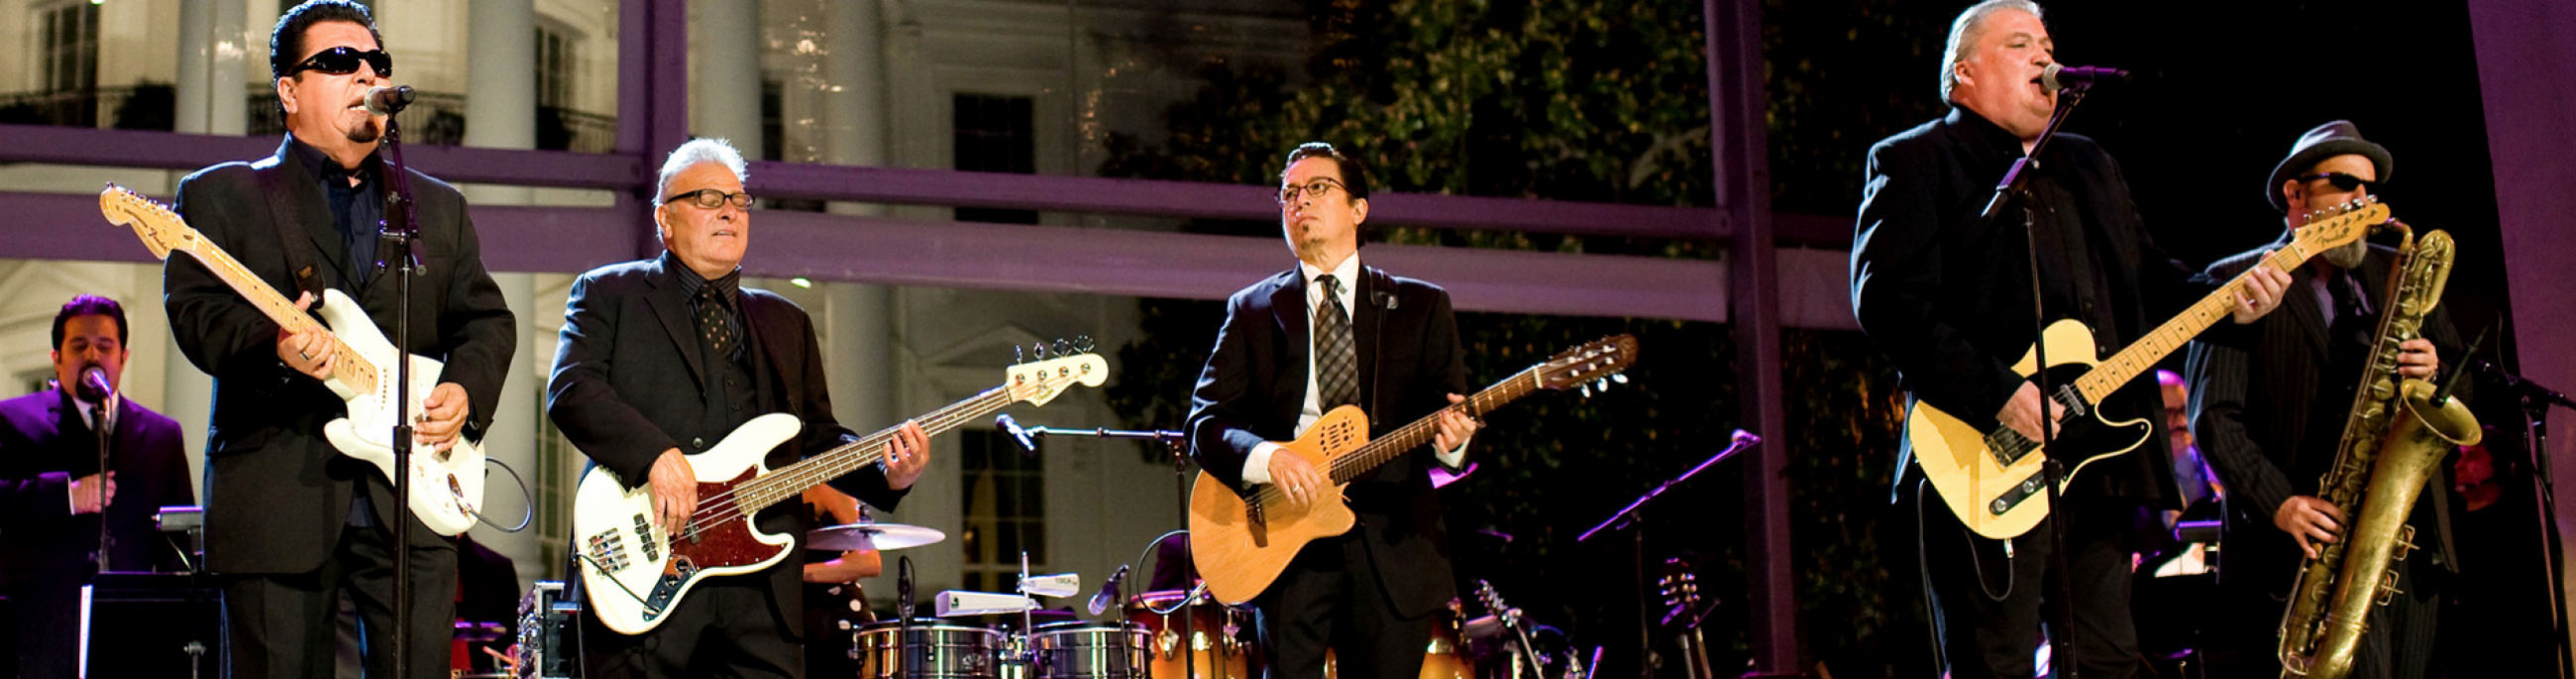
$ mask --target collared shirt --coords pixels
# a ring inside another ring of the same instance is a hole
[[[104,436],[112,436],[117,422],[116,414],[119,410],[122,399],[121,393],[111,392],[105,403],[104,423],[97,419],[101,416],[92,412],[98,407],[76,397],[69,398],[78,411],[82,424],[90,427],[94,434]],[[77,514],[77,501],[67,485],[66,500]]]
[[[1317,279],[1328,273],[1335,278],[1339,301],[1347,322],[1356,331],[1355,320],[1348,316],[1355,308],[1356,290],[1361,269],[1356,251],[1329,272],[1300,259],[1299,270],[1306,284],[1305,296],[1307,315],[1310,319],[1325,306],[1326,292]],[[1320,402],[1316,363],[1318,337],[1310,326],[1304,399],[1295,432],[1301,436],[1322,417],[1324,410]],[[1267,465],[1273,453],[1280,448],[1276,443],[1263,442],[1249,454],[1242,472],[1243,482],[1248,485],[1270,483]],[[1435,453],[1444,464],[1454,468],[1463,462],[1467,441],[1462,441],[1455,449]]]
[[[676,279],[693,305],[701,291],[712,285],[724,301],[727,324],[732,336],[738,338],[744,337],[740,297],[740,283],[741,271],[738,267],[717,279],[710,281],[677,259],[675,255],[666,251],[664,266],[677,272]]]
[[[2343,310],[2337,304],[2332,286],[2339,285],[2347,286],[2346,293],[2353,296],[2353,304],[2357,305],[2362,313],[2369,314],[2373,309],[2369,296],[2362,293],[2362,287],[2358,281],[2353,279],[2349,271],[2339,268],[2332,268],[2332,274],[2311,277],[2311,289],[2326,325],[2332,327]]]
[[[318,149],[290,136],[289,148],[299,155],[311,170],[330,210],[334,228],[341,237],[349,266],[344,282],[345,290],[352,293],[374,274],[377,248],[381,236],[384,208],[380,164],[372,154],[353,174]],[[358,181],[353,185],[350,178],[354,175]]]

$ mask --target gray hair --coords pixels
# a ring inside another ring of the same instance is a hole
[[[740,182],[748,183],[747,163],[742,154],[723,138],[697,138],[684,143],[673,151],[659,170],[653,206],[659,208],[668,196],[669,185],[677,174],[701,163],[718,163],[730,170]]]
[[[1985,30],[1982,22],[1991,15],[2004,10],[2022,10],[2040,18],[2045,18],[2040,7],[2033,0],[1985,0],[1964,10],[1953,22],[1945,49],[1939,80],[1941,97],[1944,102],[1950,101],[1956,78],[1956,66],[1974,51]]]

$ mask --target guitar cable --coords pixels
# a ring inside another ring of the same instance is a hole
[[[504,527],[489,520],[485,515],[469,506],[460,505],[466,513],[478,522],[507,533],[518,533],[528,528],[532,522],[534,505],[532,493],[521,475],[512,467],[506,463],[487,455],[485,459],[487,466],[496,465],[508,472],[520,490],[523,500],[523,506],[527,508],[522,520],[516,527]],[[488,480],[489,472],[487,467],[486,474]]]
[[[1923,588],[1924,601],[1933,623],[1927,628],[1935,668],[1931,676],[1943,676],[1947,670],[1946,652],[1942,644],[1941,629],[1945,617],[1934,597],[1923,514],[1924,508],[1923,498],[1924,486],[1929,478],[1917,479],[1915,499],[1917,526],[1918,570]],[[1982,588],[1982,575],[1979,582]]]

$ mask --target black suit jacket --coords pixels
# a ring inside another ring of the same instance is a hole
[[[572,287],[548,392],[547,413],[574,446],[631,488],[644,484],[657,457],[673,447],[694,455],[719,443],[731,428],[710,424],[702,384],[710,375],[703,361],[687,294],[677,279],[676,260],[667,254],[660,258],[611,265],[587,272]],[[810,317],[794,303],[765,290],[743,287],[740,302],[745,327],[753,339],[759,410],[794,414],[805,424],[798,438],[770,452],[764,462],[773,470],[861,437],[834,418],[820,350]],[[767,578],[787,630],[801,635],[803,620],[800,589],[804,533],[810,528],[797,503],[780,503],[754,517],[761,529],[798,536],[787,560],[765,573],[742,577]],[[872,465],[829,482],[831,486],[882,509],[893,509],[909,489],[890,489],[882,465]]]
[[[2275,526],[2272,517],[2291,495],[2317,495],[2322,476],[2332,464],[2364,365],[2329,365],[2336,343],[2355,344],[2342,348],[2355,357],[2368,352],[2360,339],[2332,335],[2313,291],[2315,268],[2304,266],[2295,270],[2281,309],[2247,327],[2244,345],[2193,342],[2187,366],[2195,439],[2228,491],[2227,578],[2244,577],[2276,593],[2288,591],[2302,556],[2293,538]],[[2445,565],[2457,570],[2447,524],[2452,493],[2446,463],[2440,465],[2418,501],[2413,522],[2420,534],[2415,544],[2437,549]],[[2386,312],[2386,289],[2395,250],[2373,245],[2363,265],[2353,271],[2374,311]],[[2443,306],[2436,306],[2420,329],[2448,362],[2458,356],[2463,345]],[[2265,252],[2286,245],[2286,241],[2219,260],[2208,269],[2212,275],[2232,277],[2252,267]]]
[[[193,364],[216,379],[207,450],[207,558],[210,569],[226,573],[299,573],[317,569],[332,552],[361,483],[370,489],[381,525],[394,525],[391,485],[375,467],[337,452],[320,434],[323,424],[345,416],[347,406],[319,382],[290,370],[275,357],[278,326],[190,256],[173,255],[165,267],[165,304],[176,343]],[[412,281],[410,337],[390,337],[399,301],[391,275],[375,275],[362,287],[344,283],[359,264],[350,262],[311,169],[282,143],[277,154],[253,163],[230,162],[200,170],[181,181],[176,209],[192,226],[289,299],[302,290],[341,289],[353,298],[398,347],[445,362],[443,374],[413,377],[460,384],[469,396],[468,432],[487,429],[498,403],[515,343],[515,322],[499,289],[485,269],[464,198],[453,187],[419,172],[410,172],[426,272]],[[413,546],[445,547],[447,540],[414,521],[409,534]],[[288,242],[278,223],[297,223],[304,241]],[[299,259],[313,263],[308,277],[289,265]]]
[[[1303,406],[1311,345],[1306,286],[1299,269],[1291,269],[1231,295],[1215,349],[1195,386],[1189,423],[1192,456],[1212,475],[1240,493],[1246,456],[1262,441],[1291,441]],[[1352,313],[1363,409],[1368,410],[1373,437],[1415,421],[1447,406],[1446,393],[1471,394],[1455,319],[1445,289],[1364,266]],[[1389,601],[1407,618],[1424,614],[1456,597],[1442,515],[1427,469],[1438,460],[1427,445],[1354,480],[1346,494],[1359,520],[1353,534],[1366,542]]]
[[[1985,225],[1976,220],[2005,172],[2022,153],[2017,138],[1963,108],[1953,108],[1949,115],[1878,142],[1869,152],[1865,188],[1851,261],[1853,303],[1860,326],[1897,366],[1910,399],[1929,403],[1977,428],[1992,430],[1998,412],[2026,379],[2009,369],[2032,345],[2036,330],[2025,232],[2016,211]],[[2097,256],[2117,336],[2133,341],[2214,289],[2154,244],[2129,193],[2118,163],[2090,138],[2061,133],[2044,152],[2042,167],[2074,196],[2082,219]],[[2095,464],[2072,484],[2122,496],[2152,499],[2173,497],[2160,397],[2152,377],[2134,380],[2100,404],[2109,412],[2153,422],[2157,432],[2133,454]],[[1900,485],[1908,482],[1910,445],[1900,450]],[[2051,309],[2049,321],[2077,315],[2073,309]],[[2096,352],[2106,356],[2120,346],[2101,346]]]
[[[97,546],[99,515],[70,515],[68,481],[97,472],[97,438],[68,394],[58,388],[0,402],[0,587],[85,581]],[[117,488],[107,512],[112,542],[110,567],[118,571],[178,571],[185,567],[172,542],[158,532],[153,518],[160,507],[195,504],[182,441],[176,421],[120,398],[111,453]]]

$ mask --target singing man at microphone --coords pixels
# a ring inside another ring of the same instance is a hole
[[[0,592],[14,603],[6,631],[18,638],[17,676],[27,679],[64,679],[75,675],[79,590],[97,570],[102,516],[107,525],[108,571],[177,571],[185,567],[174,544],[159,534],[153,518],[159,507],[195,504],[179,428],[175,422],[115,393],[128,357],[126,320],[121,304],[105,297],[81,294],[64,305],[52,323],[54,384],[46,390],[0,402]],[[101,474],[100,431],[110,432],[107,471]]]
[[[339,368],[325,332],[288,333],[192,257],[171,257],[165,268],[165,305],[176,345],[193,364],[216,378],[207,448],[206,550],[209,569],[225,574],[233,677],[325,677],[333,671],[338,599],[346,591],[359,609],[367,675],[392,676],[393,560],[409,562],[406,677],[444,676],[448,671],[458,565],[457,545],[414,518],[397,524],[402,503],[377,467],[339,452],[323,437],[322,426],[346,415],[349,407],[322,382]],[[254,276],[308,308],[330,289],[344,293],[399,350],[444,361],[442,372],[412,376],[435,386],[415,414],[415,439],[436,450],[481,437],[496,412],[516,340],[515,320],[480,256],[479,238],[458,190],[418,171],[391,177],[378,156],[388,117],[370,106],[370,92],[389,85],[395,71],[367,6],[348,0],[313,0],[283,11],[270,36],[269,66],[288,132],[275,154],[250,163],[222,163],[190,175],[178,188],[177,212]],[[394,333],[401,299],[392,269],[376,267],[385,200],[397,182],[410,188],[422,270],[411,277],[409,336]]]
[[[2054,46],[2038,5],[2027,0],[1987,0],[1962,11],[1953,24],[1939,76],[1940,92],[1952,108],[1946,116],[1880,141],[1869,152],[1851,266],[1853,304],[1862,328],[1899,368],[1910,407],[1926,402],[1985,431],[2007,427],[2038,441],[2043,423],[2066,417],[2062,407],[2044,416],[2039,387],[2010,368],[2035,339],[2040,320],[2076,319],[2093,328],[2101,356],[2130,344],[2215,289],[2152,242],[2115,160],[2090,138],[2061,134],[2040,152],[2038,171],[2023,193],[1991,224],[1978,219],[2004,174],[2038,142],[2057,104],[2057,90],[2043,82],[2054,64]],[[2085,679],[2133,677],[2139,665],[2129,603],[2130,568],[2141,526],[2162,527],[2154,512],[2176,506],[2158,387],[2150,372],[2129,381],[2097,404],[2105,413],[2155,423],[2149,440],[2128,453],[2090,465],[2066,484],[2062,501],[2037,528],[2009,540],[1989,540],[1968,531],[1927,484],[1910,448],[1900,449],[1896,502],[1920,517],[1922,553],[1947,670],[1959,679],[2033,676],[2044,599],[2058,599],[2053,581],[2063,577],[2071,593],[2072,630],[2049,630],[2071,643]],[[2234,322],[2249,323],[2277,307],[2288,275],[2266,265],[2235,300]],[[2066,572],[2051,572],[2052,521],[2064,521]],[[2049,317],[2034,318],[2034,295]],[[2034,291],[2033,258],[2043,279]]]

